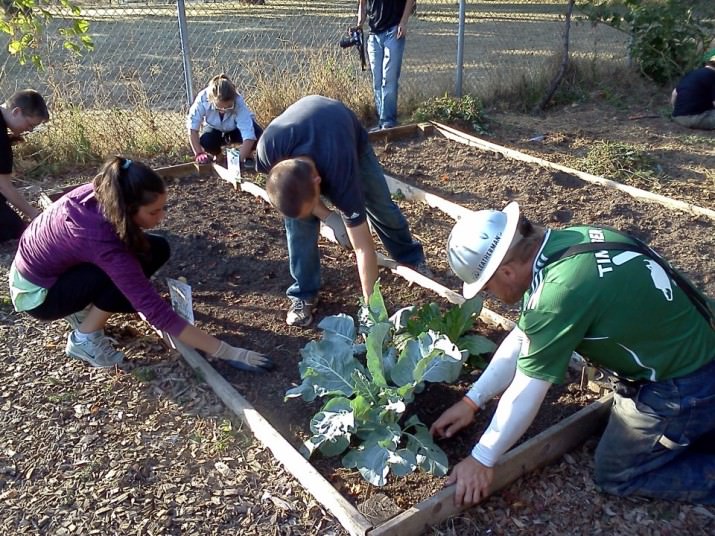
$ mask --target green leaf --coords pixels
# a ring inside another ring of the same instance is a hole
[[[80,34],[85,33],[89,30],[89,22],[85,20],[81,19],[79,19],[74,22],[73,27],[76,33]]]
[[[321,320],[317,327],[324,331],[323,336],[327,338],[331,335],[334,335],[342,338],[347,344],[353,344],[356,334],[354,320],[350,316],[341,313],[341,314],[329,316]]]
[[[418,420],[412,420],[411,425],[414,429],[414,433],[408,434],[407,449],[415,453],[417,465],[421,470],[432,474],[436,476],[443,476],[447,474],[448,470],[448,460],[446,454],[434,442],[432,437],[426,427]]]
[[[371,322],[375,324],[388,321],[388,316],[386,307],[381,293],[379,279],[374,283],[373,291],[368,300],[369,318]]]
[[[325,456],[333,456],[341,453],[349,446],[351,434],[355,426],[353,411],[349,399],[342,397],[336,397],[327,402],[321,411],[312,418],[310,424],[310,429],[313,435],[310,440]]]
[[[416,310],[415,306],[407,306],[409,307],[404,307],[395,312],[390,318],[389,320],[393,325],[396,331],[399,332],[407,328],[409,318],[414,315]]]
[[[446,336],[438,336],[433,331],[422,335],[419,339],[420,345],[420,352],[424,356],[416,365],[413,375],[415,382],[454,382],[458,378],[466,358],[454,344]]]
[[[63,45],[65,49],[69,50],[71,52],[78,54],[80,53],[80,49],[78,45],[72,42],[68,41],[66,41]]]
[[[443,334],[450,338],[450,340],[455,341],[459,339],[463,334],[471,328],[477,315],[481,312],[483,301],[480,296],[476,296],[455,307],[445,313],[443,320],[444,329],[438,330]]]
[[[357,468],[364,479],[376,486],[384,486],[390,469],[388,462],[391,456],[391,450],[376,444],[371,444],[365,443],[343,457],[343,465],[347,468]]]
[[[416,337],[425,332],[431,329],[438,331],[442,328],[442,314],[437,304],[433,303],[422,305],[407,322],[407,329],[412,335]]]
[[[372,420],[370,417],[370,412],[373,407],[369,400],[365,396],[358,394],[351,401],[351,408],[353,409],[354,417],[356,422],[360,423],[367,420]]]
[[[496,344],[492,341],[483,336],[471,334],[473,335],[466,335],[460,338],[457,342],[457,346],[461,349],[467,351],[469,355],[475,356],[494,352],[496,348]]]
[[[414,369],[422,357],[418,341],[414,339],[410,339],[402,350],[396,363],[391,372],[391,379],[396,385],[401,386],[413,385],[414,381]]]
[[[383,348],[385,344],[385,340],[392,328],[392,324],[388,322],[381,322],[373,325],[366,338],[367,358],[367,367],[371,374],[374,383],[381,386],[387,385],[384,371],[383,356]]]
[[[302,359],[299,364],[299,369],[303,382],[301,386],[288,390],[285,397],[290,398],[301,396],[307,401],[311,401],[317,396],[325,396],[331,394],[341,394],[349,397],[354,393],[353,380],[353,372],[362,369],[362,365],[353,357],[352,345],[347,343],[346,339],[342,337],[332,337],[331,339],[309,342],[301,351]]]
[[[398,477],[403,477],[413,472],[417,466],[416,454],[408,449],[400,449],[392,453],[388,459],[388,463],[393,474]]]
[[[8,45],[8,50],[10,54],[14,55],[19,53],[25,48],[21,42],[16,40],[12,40]]]

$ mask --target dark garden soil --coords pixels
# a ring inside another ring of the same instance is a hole
[[[129,358],[121,370],[97,371],[63,357],[66,326],[61,322],[45,324],[13,312],[7,294],[0,295],[0,411],[0,510],[0,532],[10,534],[344,534],[334,518],[325,512],[226,411],[210,389],[175,354],[164,350],[146,324],[126,314],[112,320],[108,330]],[[285,289],[290,282],[282,221],[270,207],[214,178],[189,177],[170,181],[171,209],[161,231],[172,243],[173,256],[156,281],[165,291],[164,277],[185,276],[193,287],[197,323],[233,343],[270,354],[279,365],[273,375],[253,376],[213,363],[294,445],[306,437],[308,420],[317,408],[296,399],[284,404],[283,392],[298,381],[299,348],[320,333],[285,326]],[[715,290],[713,221],[649,204],[571,177],[436,138],[375,144],[375,151],[389,174],[471,208],[501,207],[515,199],[531,219],[553,226],[598,222],[630,231],[652,243],[712,296]],[[530,474],[482,504],[435,527],[433,534],[710,534],[715,512],[711,507],[602,495],[595,490],[591,476],[595,438],[553,465]],[[657,125],[649,131],[632,123],[599,121],[598,113],[567,113],[542,119],[504,117],[495,140],[567,164],[589,140],[613,134],[626,141],[650,138],[666,158],[662,163],[675,179],[659,191],[713,209],[712,190],[707,188],[713,152],[705,137],[669,131]],[[314,459],[315,465],[354,503],[384,492],[401,507],[407,507],[440,489],[443,480],[421,475],[391,481],[382,489],[367,486],[356,472],[339,468],[339,460]],[[318,316],[357,311],[359,287],[353,259],[336,246],[321,241],[324,283]],[[399,200],[416,236],[422,240],[437,280],[456,291],[460,285],[447,266],[444,247],[452,222],[434,208]],[[460,396],[475,376],[468,370],[455,386],[429,385],[413,409],[427,425]],[[573,384],[550,393],[559,402],[545,404],[528,435],[534,435],[588,402]],[[442,299],[383,270],[382,283],[388,309],[431,301],[447,306]],[[480,421],[448,442],[439,441],[453,463],[465,456],[486,424],[493,406],[480,414]],[[14,244],[0,245],[0,276],[6,279]],[[52,186],[89,180],[92,170],[61,179],[47,179]],[[478,324],[476,330],[498,342],[505,334]],[[515,320],[516,310],[488,302],[486,306]],[[534,132],[549,134],[539,146],[526,141]],[[704,170],[700,176],[688,173],[688,169]]]
[[[172,244],[172,262],[162,271],[165,276],[186,277],[193,288],[194,310],[199,325],[235,344],[271,355],[279,365],[270,375],[258,377],[239,372],[217,361],[213,365],[283,434],[297,446],[307,437],[310,417],[320,408],[317,403],[307,404],[300,400],[283,401],[284,391],[300,382],[297,366],[300,348],[320,334],[316,328],[304,329],[287,326],[284,320],[287,301],[284,294],[289,278],[282,220],[268,204],[246,194],[234,192],[230,186],[218,179],[192,176],[178,180],[171,185],[170,211],[162,227]],[[342,312],[353,314],[358,310],[359,285],[354,261],[335,245],[321,242],[324,284],[317,318]],[[459,399],[474,378],[476,371],[465,371],[463,380],[454,385],[431,386],[415,402],[422,421],[429,426],[442,411]],[[430,496],[442,486],[442,480],[428,475],[416,474],[382,488],[400,507],[408,507]],[[323,461],[316,456],[315,464],[338,488],[357,503],[369,497],[376,489],[367,484],[357,472],[342,470],[338,457]],[[544,407],[540,419],[526,437],[534,435],[582,406],[594,396],[556,388],[550,400]],[[411,286],[386,270],[382,275],[383,292],[389,309],[441,300],[418,286]],[[491,411],[484,411],[472,427],[455,440],[440,443],[453,465],[468,454],[478,434],[487,425]],[[444,237],[431,234],[430,226],[423,223],[417,232],[426,246],[434,240],[443,243]],[[446,233],[450,224],[449,218],[436,212],[430,216]],[[481,332],[498,343],[506,333],[482,326]],[[423,209],[403,203],[409,218],[416,217],[409,212]]]
[[[236,388],[295,445],[306,437],[309,419],[319,406],[298,400],[282,401],[285,390],[299,382],[297,366],[301,346],[320,335],[316,329],[291,328],[284,323],[286,300],[284,292],[290,281],[282,221],[273,209],[260,200],[236,191],[219,179],[194,177],[178,179],[171,184],[171,209],[162,228],[173,246],[172,260],[161,275],[174,277],[185,276],[194,289],[194,307],[198,324],[233,343],[272,355],[279,366],[270,376],[254,377],[214,363]],[[642,203],[622,193],[581,182],[577,178],[460,145],[438,137],[380,144],[375,149],[387,173],[472,209],[502,206],[515,199],[532,220],[554,226],[582,223],[609,224],[645,239],[711,294],[715,286],[715,275],[711,272],[715,238],[712,221],[651,204]],[[359,285],[353,259],[335,245],[321,241],[323,288],[317,318],[342,312],[353,314],[358,310]],[[421,240],[438,281],[456,290],[460,286],[449,270],[443,248],[453,221],[435,209],[403,200],[398,202],[410,221],[415,235]],[[432,385],[417,400],[418,413],[427,426],[462,394],[474,377],[468,370],[456,386]],[[553,389],[552,400],[545,404],[529,436],[541,431],[587,403],[584,394],[573,388]],[[442,486],[442,480],[418,474],[389,483],[383,490],[402,508],[428,497]],[[388,309],[434,301],[446,306],[444,301],[418,286],[411,287],[387,270],[380,275]],[[340,469],[338,459],[317,459],[313,462],[341,491],[358,503],[376,492],[355,472]],[[453,465],[467,454],[488,422],[489,411],[484,411],[477,423],[454,440],[440,442]],[[487,306],[514,319],[514,310],[490,302]],[[482,329],[492,339],[499,340],[504,334]]]

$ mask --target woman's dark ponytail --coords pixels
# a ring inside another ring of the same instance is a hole
[[[148,248],[148,243],[143,231],[134,221],[133,217],[140,207],[154,202],[159,195],[164,194],[166,190],[163,180],[152,169],[140,162],[136,162],[120,156],[116,156],[106,161],[93,181],[96,196],[100,204],[105,218],[112,224],[121,240],[128,246],[130,250],[138,255],[145,253]]]

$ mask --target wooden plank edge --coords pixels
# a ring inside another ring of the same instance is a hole
[[[490,495],[504,488],[525,474],[554,461],[577,446],[600,429],[606,421],[612,404],[612,393],[584,408],[534,437],[507,453],[495,468]],[[369,532],[369,536],[411,536],[424,533],[430,527],[465,509],[454,505],[453,501],[454,489],[453,485],[440,491],[431,497],[376,527]]]
[[[290,474],[292,474],[311,495],[336,517],[343,527],[353,536],[364,536],[373,525],[329,483],[277,430],[227,381],[195,350],[185,345],[171,336],[164,334],[170,345],[177,349],[187,363],[196,370],[228,408],[244,422],[259,441],[272,452],[274,456]]]
[[[391,194],[396,195],[402,195],[407,199],[413,201],[419,201],[424,203],[431,207],[439,209],[446,214],[456,220],[468,214],[473,213],[473,211],[458,204],[426,191],[414,186],[408,184],[392,176],[385,174],[386,181]]]
[[[179,178],[189,176],[193,174],[200,173],[200,168],[205,167],[191,162],[192,163],[187,163],[157,168],[153,170],[160,176],[164,178]]]
[[[573,175],[584,181],[621,191],[636,199],[657,204],[715,220],[715,210],[710,209],[630,186],[608,179],[581,171],[515,150],[484,140],[439,123],[433,122],[438,132],[450,139],[466,145],[474,146],[482,149],[497,152],[513,159],[536,164]]]
[[[383,129],[368,133],[368,140],[372,143],[383,141],[390,141],[408,138],[414,136],[419,133],[426,135],[431,135],[434,131],[434,126],[429,123],[420,123],[416,124],[412,124],[402,125],[390,128]]]

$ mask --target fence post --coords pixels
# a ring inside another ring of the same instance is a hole
[[[456,78],[455,95],[458,99],[462,97],[463,81],[463,66],[464,44],[465,21],[466,15],[466,0],[459,0],[459,12],[458,35],[457,48],[456,71]]]
[[[177,0],[177,14],[179,29],[179,34],[184,74],[185,85],[187,105],[190,107],[193,102],[194,95],[193,90],[193,79],[187,29],[185,8],[185,4],[184,0]]]

